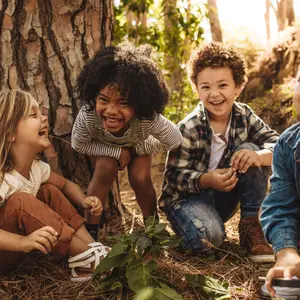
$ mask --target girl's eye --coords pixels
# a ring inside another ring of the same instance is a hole
[[[119,104],[122,106],[127,107],[128,106],[128,102],[120,102]]]
[[[37,117],[37,113],[33,113],[29,115],[31,116],[29,117]]]
[[[202,86],[201,89],[208,89],[210,87],[206,86]]]

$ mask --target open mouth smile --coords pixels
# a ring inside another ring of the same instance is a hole
[[[44,138],[48,138],[48,129],[44,127],[45,128],[42,128],[39,132],[39,136]]]
[[[221,105],[226,102],[224,101],[226,100],[220,100],[218,101],[212,101],[209,103],[216,106]]]
[[[117,127],[121,124],[122,120],[123,119],[116,118],[104,117],[105,122],[108,127]]]

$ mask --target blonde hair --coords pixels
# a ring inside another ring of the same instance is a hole
[[[30,115],[32,104],[35,100],[29,93],[19,90],[4,90],[0,92],[0,137],[1,135],[0,144],[0,183],[3,181],[4,174],[12,170],[14,166],[12,159],[9,154],[11,143],[10,138],[15,134],[16,130],[18,124],[22,118],[26,118]]]

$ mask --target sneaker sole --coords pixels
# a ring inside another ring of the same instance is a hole
[[[268,263],[275,262],[275,256],[273,255],[250,255],[249,258],[251,261],[255,262]]]
[[[300,292],[300,288],[290,288],[276,287],[272,287],[275,289],[276,293],[276,297],[270,298],[273,299],[286,299],[295,300],[299,299]],[[264,284],[261,288],[261,291],[263,295],[271,297]]]

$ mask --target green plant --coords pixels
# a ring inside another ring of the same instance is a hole
[[[157,264],[154,260],[159,257],[163,250],[167,248],[173,248],[179,246],[181,239],[175,236],[170,235],[166,229],[166,225],[162,223],[158,223],[152,215],[145,222],[145,230],[136,230],[131,233],[120,236],[115,236],[109,237],[109,240],[116,241],[108,256],[103,259],[94,271],[94,278],[98,278],[101,274],[110,270],[110,275],[100,282],[98,288],[108,288],[112,290],[119,288],[127,287],[136,294],[135,299],[171,299],[178,300],[182,298],[176,291],[168,286],[166,279],[158,277],[157,272]]]
[[[229,289],[229,282],[225,281],[221,283],[217,280],[209,276],[205,276],[201,274],[193,275],[188,274],[187,273],[186,278],[189,283],[195,287],[199,287],[200,288],[210,297],[209,299],[221,300],[230,299],[231,299],[231,297]]]

